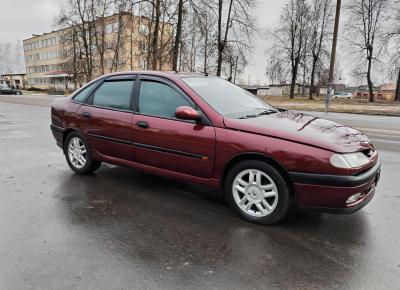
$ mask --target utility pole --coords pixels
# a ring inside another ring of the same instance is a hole
[[[325,112],[328,112],[330,108],[330,104],[332,95],[334,76],[335,63],[336,53],[337,42],[339,26],[340,17],[341,5],[341,0],[337,0],[336,9],[334,32],[332,45],[331,56],[330,69],[329,74],[328,89],[326,97],[326,103]]]

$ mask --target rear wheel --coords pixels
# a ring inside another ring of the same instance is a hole
[[[64,143],[64,152],[68,164],[72,170],[79,174],[88,174],[92,173],[100,167],[101,163],[102,162],[92,159],[92,155],[89,147],[87,143],[81,134],[77,132],[71,132],[67,137]]]
[[[225,183],[225,191],[230,204],[245,220],[256,223],[265,224],[272,224],[277,222],[286,216],[290,208],[290,190],[283,176],[272,166],[264,162],[253,160],[249,160],[240,163],[234,166],[228,174]]]

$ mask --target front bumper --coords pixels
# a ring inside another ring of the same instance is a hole
[[[289,173],[291,179],[296,193],[296,202],[300,207],[314,209],[326,212],[334,212],[349,213],[354,212],[362,208],[371,201],[375,193],[375,188],[380,178],[381,164],[379,159],[376,164],[366,171],[360,174],[352,176],[329,175],[321,174],[316,174],[293,172]],[[358,193],[362,193],[359,199],[350,204],[345,204],[349,197]]]

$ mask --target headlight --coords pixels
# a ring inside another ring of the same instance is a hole
[[[333,154],[330,159],[330,163],[335,167],[340,168],[355,168],[360,167],[368,163],[369,162],[369,158],[361,152],[355,152],[357,153],[339,154]]]

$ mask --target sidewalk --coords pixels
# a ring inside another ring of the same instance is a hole
[[[332,100],[330,112],[363,114],[395,116],[400,116],[400,102],[388,103],[379,102],[371,103],[361,100],[355,100]],[[267,96],[261,98],[272,105],[276,107],[293,110],[314,111],[318,111],[322,112],[325,111],[325,100],[321,99],[315,100],[309,100],[308,98],[300,97],[291,100],[289,97],[275,97]]]

